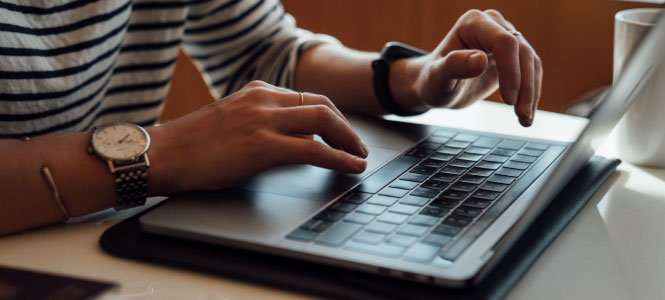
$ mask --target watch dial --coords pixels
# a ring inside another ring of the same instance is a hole
[[[139,127],[135,125],[127,123],[122,123],[101,127],[95,131],[92,140],[92,145],[100,155],[104,156],[109,159],[118,160],[130,160],[140,155],[146,151],[149,142],[147,134]]]

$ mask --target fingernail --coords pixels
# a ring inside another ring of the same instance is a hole
[[[362,173],[366,168],[367,164],[366,160],[360,158],[356,158],[355,169],[357,173]]]
[[[363,154],[363,158],[367,158],[369,154],[369,150],[367,146],[363,144],[362,147]]]

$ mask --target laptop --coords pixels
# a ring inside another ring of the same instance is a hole
[[[140,218],[142,229],[150,233],[200,241],[265,253],[449,287],[464,287],[481,280],[568,181],[591,157],[662,62],[665,51],[665,22],[661,20],[639,47],[613,88],[594,110],[574,142],[566,142],[374,119],[350,118],[353,127],[370,149],[367,171],[358,175],[345,174],[310,166],[294,165],[268,170],[237,186],[216,192],[197,192],[174,196],[171,200]]]

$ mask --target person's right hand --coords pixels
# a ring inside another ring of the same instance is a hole
[[[170,193],[191,190],[208,190],[225,188],[268,168],[285,164],[307,164],[349,173],[362,173],[365,169],[368,150],[351,128],[348,122],[327,97],[304,92],[303,105],[297,92],[275,87],[265,83],[256,81],[248,84],[237,92],[186,116],[161,126],[149,128],[152,141],[149,156],[151,160],[149,188],[155,193]],[[320,135],[332,148],[310,138],[315,134]]]

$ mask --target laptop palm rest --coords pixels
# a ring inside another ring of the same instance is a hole
[[[398,155],[400,151],[369,146],[368,168],[361,174],[355,175],[342,173],[305,165],[284,166],[264,172],[233,188],[215,192],[197,192],[176,196],[167,204],[141,217],[140,221],[144,230],[149,232],[173,235],[218,243],[235,240],[264,243],[282,238],[289,231],[296,227],[309,216],[359,182],[363,178]]]

